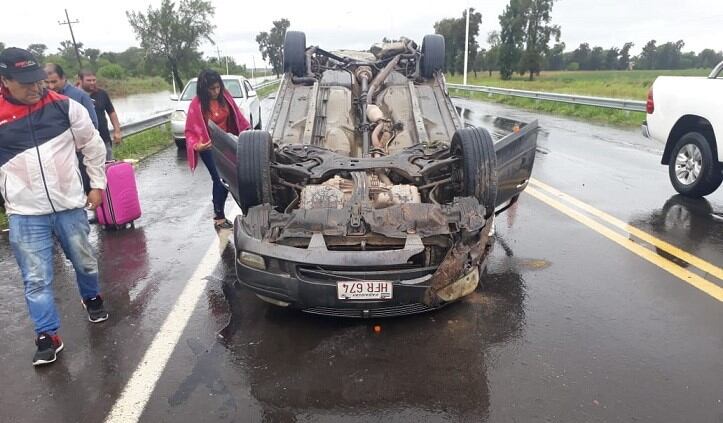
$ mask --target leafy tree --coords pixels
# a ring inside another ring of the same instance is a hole
[[[97,72],[98,76],[103,78],[112,79],[123,79],[125,75],[124,69],[120,66],[116,64],[110,64],[100,68]]]
[[[210,1],[200,0],[181,0],[178,6],[172,0],[162,0],[161,6],[157,9],[149,6],[146,13],[130,11],[126,12],[127,18],[138,39],[148,55],[160,55],[166,59],[173,78],[178,86],[183,86],[181,72],[190,70],[194,62],[198,61],[201,56],[197,49],[204,39],[212,43],[211,35],[216,27],[210,22],[216,11]]]
[[[565,62],[564,59],[564,50],[566,46],[564,42],[560,42],[562,43],[557,43],[550,49],[546,52],[546,57],[547,69],[552,70],[560,70],[564,69]]]
[[[101,52],[99,49],[87,48],[86,48],[84,54],[85,52],[85,57],[87,58],[93,68],[97,66],[97,61],[99,57]]]
[[[256,37],[256,41],[259,45],[259,51],[261,52],[263,60],[270,62],[277,77],[283,72],[283,45],[286,32],[290,25],[290,20],[283,18],[272,22],[272,27],[269,32],[261,32]]]
[[[447,18],[437,22],[434,25],[435,33],[441,35],[445,38],[446,62],[445,71],[448,71],[454,75],[455,72],[463,73],[464,69],[464,62],[465,36],[467,9],[465,9],[460,18]],[[482,15],[473,8],[471,8],[469,27],[468,52],[468,65],[473,67],[479,47],[477,40],[482,20]]]
[[[578,48],[573,51],[569,61],[573,62],[578,63],[579,69],[584,70],[589,70],[589,62],[591,51],[588,43],[581,43]]]
[[[645,46],[636,61],[636,68],[643,69],[654,69],[656,61],[656,52],[657,48],[656,44],[656,40],[650,40]]]
[[[490,47],[485,56],[485,61],[490,77],[492,74],[492,72],[499,69],[498,61],[500,46],[500,37],[498,31],[492,31],[488,33],[487,41]]]
[[[618,69],[618,58],[620,54],[620,50],[616,47],[613,47],[605,52],[605,58],[604,69],[613,70]]]
[[[30,44],[27,49],[29,51],[40,61],[44,63],[45,53],[48,49],[46,45],[41,43],[37,43],[39,44]]]
[[[618,65],[617,69],[624,70],[628,70],[630,67],[630,50],[635,44],[631,42],[626,42],[623,46],[619,53]]]
[[[499,17],[501,29],[500,34],[500,50],[498,59],[499,63],[501,79],[506,80],[510,79],[515,69],[515,65],[519,63],[522,48],[524,40],[524,30],[526,21],[525,14],[525,0],[510,0],[503,13]]]
[[[678,40],[676,43],[668,42],[657,47],[655,54],[654,69],[679,69],[682,53],[682,49],[685,44],[683,40]]]
[[[698,54],[697,59],[697,66],[704,68],[712,68],[714,67],[723,60],[723,52],[717,52],[711,49],[704,49]]]
[[[539,75],[543,62],[543,56],[549,49],[549,41],[553,36],[558,43],[561,31],[559,26],[550,24],[552,7],[555,0],[527,0],[524,5],[525,9],[524,14],[526,21],[526,30],[524,34],[525,50],[523,54],[520,69],[529,71],[529,80],[532,81],[535,73]]]
[[[605,58],[605,53],[603,47],[594,47],[590,54],[588,65],[588,70],[598,70],[602,69],[604,64]]]

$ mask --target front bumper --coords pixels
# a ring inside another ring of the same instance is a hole
[[[185,120],[181,121],[177,120],[171,120],[171,129],[172,135],[174,139],[185,139]]]
[[[479,241],[469,246],[455,245],[439,266],[431,267],[419,267],[408,265],[411,257],[424,251],[424,246],[419,236],[409,236],[403,249],[378,251],[335,251],[327,249],[320,234],[314,236],[308,248],[297,248],[264,242],[246,234],[238,216],[235,224],[236,272],[239,282],[253,291],[262,299],[277,305],[299,309],[309,313],[342,317],[371,318],[386,317],[420,313],[440,308],[474,291],[479,281],[479,269],[483,266],[490,248],[489,237],[489,226],[482,230],[486,235],[480,237]],[[345,280],[376,280],[393,281],[393,298],[382,300],[339,300],[337,293],[337,282]],[[251,266],[240,259],[242,251],[263,257],[263,269]]]

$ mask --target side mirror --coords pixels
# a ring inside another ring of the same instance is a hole
[[[247,96],[250,98],[256,97],[257,95],[257,94],[255,90],[251,90],[250,92],[249,90]]]
[[[170,98],[170,100],[175,102],[179,99],[177,95],[171,95]]]

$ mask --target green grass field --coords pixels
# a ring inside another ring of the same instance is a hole
[[[647,93],[655,78],[662,75],[689,76],[707,76],[709,72],[706,68],[669,71],[661,70],[647,71],[568,71],[544,72],[533,81],[528,81],[527,77],[516,75],[510,81],[502,81],[496,72],[490,77],[487,73],[469,74],[467,84],[536,91],[638,100],[644,101],[647,97]],[[499,95],[492,95],[450,89],[450,94],[471,99],[500,103],[530,110],[573,117],[592,122],[632,128],[639,125],[645,118],[645,113],[625,111],[588,106],[584,106]],[[449,83],[462,83],[462,75],[445,75]]]
[[[121,145],[114,148],[114,158],[117,160],[123,160],[127,159],[134,160],[141,160],[150,156],[160,151],[173,144],[169,123],[126,138]],[[0,230],[6,229],[8,225],[7,218],[4,208],[0,207]]]
[[[262,99],[277,91],[279,86],[279,84],[278,83],[267,87],[262,88],[257,91],[257,96],[261,99]]]
[[[481,73],[475,78],[473,73],[468,74],[468,84],[537,91],[552,92],[640,100],[645,100],[649,89],[656,77],[663,75],[680,76],[707,76],[711,70],[705,69],[687,69],[689,70],[617,71],[566,71],[544,72],[533,81],[528,81],[528,77],[515,74],[511,80],[507,81],[500,80],[498,73],[493,72],[492,77],[485,73]],[[447,73],[446,78],[449,83],[462,83],[462,75],[451,76]]]

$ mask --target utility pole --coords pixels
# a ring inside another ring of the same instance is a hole
[[[464,55],[464,66],[463,85],[467,85],[467,74],[468,64],[469,32],[469,27],[470,11],[470,7],[467,8],[466,19],[465,44]]]
[[[251,77],[252,81],[256,81],[254,79],[255,61],[255,56],[252,56],[252,61],[253,65],[251,71]],[[255,85],[255,82],[254,83]]]
[[[79,66],[79,70],[82,69],[82,63],[81,58],[77,44],[73,33],[72,24],[80,22],[77,20],[71,21],[68,14],[67,9],[65,9],[66,21],[58,21],[59,25],[68,25],[71,34],[71,38],[73,43],[76,56]]]

